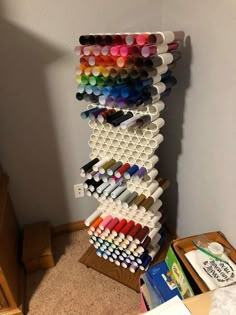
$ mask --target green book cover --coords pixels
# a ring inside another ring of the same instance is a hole
[[[183,299],[185,299],[189,297],[194,296],[194,293],[180,264],[171,246],[170,246],[165,260],[173,278],[174,279]]]

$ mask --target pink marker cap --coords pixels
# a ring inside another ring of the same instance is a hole
[[[113,218],[111,215],[108,215],[102,222],[99,226],[100,229],[102,230],[106,229],[105,228],[110,222]]]

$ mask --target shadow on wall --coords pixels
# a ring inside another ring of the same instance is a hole
[[[47,66],[63,56],[63,51],[35,35],[4,19],[0,14],[0,35],[1,39],[0,60],[1,77],[0,86],[1,95],[0,114],[0,161],[5,171],[10,177],[11,192],[17,214],[20,222],[29,223],[35,222],[35,213],[40,212],[42,219],[50,221],[50,212],[64,213],[63,217],[67,219],[67,204],[64,189],[62,170],[56,136],[54,129],[45,73]],[[44,274],[40,272],[28,299],[33,295]],[[69,242],[69,235],[67,240],[63,242],[64,250]],[[55,252],[56,260],[64,253]]]
[[[165,121],[165,125],[161,130],[161,132],[164,136],[164,141],[161,145],[159,154],[160,160],[158,167],[159,167],[160,175],[163,176],[171,181],[171,185],[163,196],[162,200],[166,210],[167,210],[168,221],[172,230],[177,230],[178,200],[178,184],[177,180],[178,164],[178,159],[182,152],[183,125],[184,121],[185,100],[186,92],[191,82],[191,77],[190,68],[192,56],[191,47],[191,40],[189,36],[185,38],[185,43],[181,50],[182,52],[182,58],[177,64],[174,74],[178,81],[177,86],[173,88],[173,90],[170,96],[164,99],[165,105],[166,106],[162,116]]]

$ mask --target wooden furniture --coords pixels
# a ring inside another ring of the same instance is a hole
[[[42,223],[37,223],[24,226],[23,241],[23,255],[22,259],[27,272],[33,272],[39,269],[45,269],[53,267],[55,265],[52,251],[51,240],[51,228],[49,222],[40,222]]]
[[[7,187],[8,185],[8,177],[4,175],[0,174],[0,314],[9,315],[20,315],[22,314],[23,286],[24,280],[23,269],[20,263],[19,256],[19,250],[20,236],[18,226],[13,207]]]
[[[82,256],[79,261],[83,264],[115,280],[136,291],[136,292],[140,292],[139,284],[139,280],[140,276],[144,271],[138,270],[133,274],[127,269],[122,268],[117,266],[109,261],[99,257],[96,254],[96,249],[91,245],[88,250]],[[161,247],[161,249],[155,257],[151,264],[152,265],[156,263],[164,260],[169,247],[172,241],[176,238],[176,234],[169,234],[169,237]]]

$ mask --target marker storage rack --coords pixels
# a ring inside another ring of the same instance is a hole
[[[165,107],[163,99],[170,94],[177,81],[173,74],[177,62],[181,56],[179,49],[184,38],[184,32],[180,31],[175,32],[167,31],[166,32],[109,34],[92,34],[79,36],[80,45],[75,47],[75,54],[79,56],[79,63],[76,68],[76,80],[78,87],[76,98],[88,102],[87,110],[81,112],[81,119],[87,119],[92,131],[88,145],[91,149],[90,161],[81,167],[81,176],[85,179],[84,186],[87,196],[93,196],[99,201],[100,205],[85,221],[90,237],[90,242],[96,250],[97,256],[129,271],[134,274],[139,270],[146,270],[167,239],[166,216],[160,198],[162,194],[169,185],[169,181],[159,176],[157,149],[164,139],[161,130],[165,123],[164,119],[160,117]]]

